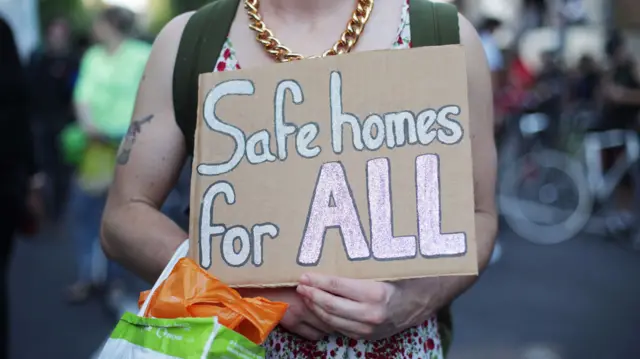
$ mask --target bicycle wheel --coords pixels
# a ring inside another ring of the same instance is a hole
[[[513,231],[522,237],[534,243],[544,245],[558,244],[571,238],[583,230],[590,218],[593,205],[593,199],[587,183],[581,163],[561,152],[550,150],[541,150],[522,157],[504,171],[500,184],[499,206],[506,221]]]

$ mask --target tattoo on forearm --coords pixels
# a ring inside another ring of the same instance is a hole
[[[126,165],[129,161],[131,152],[136,141],[137,136],[141,131],[143,125],[151,121],[154,117],[154,115],[149,115],[139,120],[136,120],[132,122],[126,135],[120,147],[117,158],[117,163],[120,165]]]

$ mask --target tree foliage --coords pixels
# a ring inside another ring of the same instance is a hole
[[[212,0],[150,0],[149,27],[149,32],[156,35],[170,19],[182,13],[198,9]]]
[[[171,0],[172,8],[175,14],[179,14],[185,12],[195,10],[210,2],[210,0]]]
[[[90,22],[90,13],[93,8],[99,6],[103,2],[100,0],[37,0],[39,7],[41,25],[41,29],[46,29],[46,25],[58,17],[63,17],[69,20],[77,33],[87,33]],[[211,0],[149,0],[148,27],[148,31],[152,34],[157,34],[168,21],[173,17],[181,13],[198,9]]]
[[[56,18],[63,17],[69,20],[72,26],[76,30],[85,30],[89,21],[89,16],[81,0],[38,0],[39,11],[40,15],[41,29],[46,29],[46,25]]]
[[[149,26],[148,30],[150,34],[157,34],[170,19],[175,16],[175,14],[172,8],[171,0],[151,0],[151,5],[149,11]]]

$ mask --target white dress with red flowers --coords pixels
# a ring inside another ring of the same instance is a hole
[[[304,339],[279,327],[275,329],[264,344],[267,359],[331,359],[356,358],[371,359],[375,358],[386,359],[402,359],[406,358],[427,359],[443,359],[443,354],[441,346],[436,317],[434,316],[423,324],[405,331],[393,337],[378,341],[357,341],[344,336],[334,335],[317,342]],[[231,42],[227,40],[224,45],[215,67],[215,72],[229,71],[241,69]],[[391,48],[396,49],[411,48],[408,3],[402,9],[402,20],[397,39]]]

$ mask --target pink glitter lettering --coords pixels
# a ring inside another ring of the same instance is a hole
[[[389,160],[386,158],[373,159],[367,163],[367,180],[368,196],[371,230],[371,245],[374,258],[380,260],[388,260],[414,258],[417,253],[417,244],[415,236],[394,237],[393,230],[393,219],[391,199],[390,172]]]
[[[360,223],[358,213],[346,177],[344,169],[339,162],[322,164],[317,182],[299,252],[298,261],[299,265],[317,265],[320,259],[326,231],[331,228],[339,229],[349,260],[362,260],[370,257],[370,250]]]
[[[439,175],[439,159],[437,155],[431,154],[419,156],[416,160],[416,178],[417,198],[418,220],[418,232],[421,254],[425,257],[436,257],[461,255],[466,253],[467,248],[466,237],[465,233],[457,233],[445,234],[441,233],[441,209]]]

